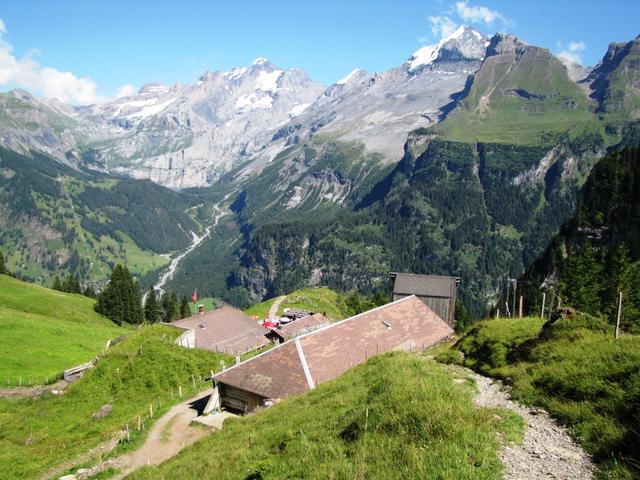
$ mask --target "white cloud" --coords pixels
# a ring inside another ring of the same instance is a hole
[[[0,85],[16,86],[45,97],[55,98],[63,102],[85,105],[103,102],[109,99],[97,93],[97,85],[88,77],[79,77],[71,72],[63,72],[51,67],[43,66],[34,58],[38,52],[34,50],[26,54],[21,58],[17,58],[13,53],[13,46],[5,40],[4,35],[8,32],[5,24],[0,18]],[[119,91],[127,91],[128,86],[124,85]]]
[[[570,62],[582,64],[581,52],[583,52],[586,48],[586,44],[581,41],[570,41],[565,49],[560,42],[556,42],[559,50],[558,54],[558,58],[565,63]]]
[[[441,39],[442,38],[450,36],[458,27],[457,23],[447,16],[429,16],[428,19],[431,24],[431,30],[434,35]]]
[[[129,96],[134,95],[137,91],[138,90],[136,86],[132,84],[125,84],[120,87],[119,88],[116,94],[116,98],[120,98]]]
[[[455,10],[457,14],[462,20],[473,23],[481,23],[487,25],[491,25],[498,21],[504,24],[509,24],[510,22],[508,19],[498,12],[487,7],[483,6],[470,6],[467,2],[462,1],[455,3]]]
[[[458,1],[446,10],[441,11],[441,15],[428,16],[431,31],[439,40],[450,35],[462,24],[467,23],[481,24],[487,27],[491,27],[497,24],[505,26],[509,26],[514,23],[499,12],[481,5],[473,6],[465,1]],[[425,36],[419,36],[417,40],[421,43],[426,43],[427,39]]]

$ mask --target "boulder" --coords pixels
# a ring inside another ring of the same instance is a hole
[[[104,418],[110,414],[112,410],[112,406],[109,404],[105,404],[96,412],[92,415],[93,420],[98,420]]]

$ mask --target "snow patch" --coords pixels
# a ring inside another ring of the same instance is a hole
[[[235,109],[241,110],[245,112],[256,109],[260,108],[265,109],[271,108],[273,103],[273,99],[269,96],[265,96],[259,97],[254,92],[249,94],[245,94],[238,97],[235,104]]]
[[[127,116],[129,118],[145,118],[156,114],[162,111],[166,108],[177,99],[175,97],[164,102],[146,107],[138,111]]]
[[[408,59],[409,71],[413,71],[422,66],[430,64],[437,59],[444,44],[448,42],[460,38],[468,29],[478,40],[482,40],[482,36],[477,30],[464,26],[461,26],[450,35],[441,39],[437,44],[425,46],[419,49]]]
[[[277,82],[283,72],[282,70],[278,70],[271,72],[260,71],[256,82],[256,89],[267,91],[275,91],[278,87]]]
[[[429,45],[421,48],[415,52],[411,57],[409,61],[409,70],[412,71],[416,70],[419,67],[432,63],[437,57],[439,53],[440,49],[440,45],[438,44],[436,45]]]
[[[348,83],[348,82],[361,70],[357,68],[353,70],[349,73],[349,74],[340,80],[336,82],[336,84],[341,85]]]
[[[224,77],[231,80],[235,80],[241,78],[248,69],[245,67],[239,68],[241,67],[236,67],[229,71],[222,74],[223,76]]]
[[[299,115],[312,103],[305,103],[294,106],[288,113],[291,117],[294,117]]]

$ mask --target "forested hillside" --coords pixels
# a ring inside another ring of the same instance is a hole
[[[613,319],[616,309],[618,292],[622,290],[624,298],[623,328],[635,333],[640,331],[640,148],[627,148],[620,152],[612,153],[599,162],[590,174],[578,203],[575,216],[564,226],[540,259],[534,263],[521,280],[525,292],[536,292],[541,288],[559,296],[563,304],[572,306],[589,313],[603,313]]]
[[[7,258],[8,268],[19,276],[48,284],[53,275],[68,272],[78,274],[82,282],[91,282],[107,278],[113,265],[118,262],[128,264],[133,272],[140,274],[159,268],[169,260],[157,254],[171,252],[190,244],[190,231],[200,232],[201,227],[197,221],[200,210],[193,208],[187,215],[187,210],[196,205],[196,198],[186,194],[178,193],[145,180],[123,179],[75,170],[37,152],[24,155],[0,148],[0,242]]]

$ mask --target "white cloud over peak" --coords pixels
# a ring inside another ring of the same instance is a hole
[[[85,105],[108,101],[107,97],[98,94],[97,84],[88,77],[79,77],[71,72],[63,72],[51,67],[41,65],[35,58],[38,52],[34,50],[26,54],[21,58],[17,58],[13,52],[13,46],[3,37],[8,33],[4,21],[0,18],[0,86],[14,86],[23,88],[35,94],[50,98],[55,98],[63,102]],[[121,86],[119,91],[129,86]]]
[[[556,42],[559,50],[558,54],[558,58],[565,63],[571,62],[579,64],[582,64],[581,52],[586,51],[586,44],[581,41],[572,41],[564,48],[561,42]]]
[[[118,90],[116,94],[116,98],[120,98],[134,95],[138,90],[136,86],[132,84],[123,84]]]
[[[459,25],[450,18],[446,16],[429,16],[428,19],[431,25],[431,30],[433,34],[440,38],[444,38],[449,36],[457,29]]]
[[[465,21],[475,23],[482,23],[486,25],[492,25],[494,22],[499,21],[504,24],[511,23],[508,19],[498,12],[487,7],[483,6],[470,6],[467,2],[462,1],[455,3],[455,11],[460,18]]]
[[[473,6],[466,1],[458,1],[440,14],[428,17],[431,31],[433,35],[440,39],[447,37],[453,33],[461,24],[468,23],[482,24],[487,27],[492,27],[498,24],[505,26],[509,26],[513,24],[511,20],[499,12],[482,5],[477,5]],[[418,41],[425,44],[428,39],[425,36],[419,36]]]

